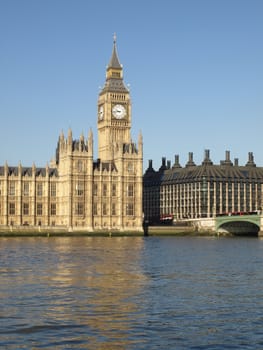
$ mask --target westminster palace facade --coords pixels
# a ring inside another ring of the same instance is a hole
[[[30,167],[19,166],[11,166],[7,163],[0,167],[0,228],[36,228],[40,230],[45,227],[75,232],[80,231],[92,232],[101,231],[142,232],[142,215],[143,143],[142,137],[140,133],[136,144],[131,140],[131,105],[130,94],[123,80],[123,69],[117,54],[116,42],[114,38],[112,54],[106,70],[106,81],[98,97],[97,129],[98,133],[98,157],[94,160],[93,139],[93,134],[90,130],[86,139],[82,134],[79,139],[73,139],[71,128],[66,136],[61,132],[58,141],[56,151],[55,160],[44,168],[40,168],[34,165]]]

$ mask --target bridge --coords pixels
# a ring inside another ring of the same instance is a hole
[[[218,234],[219,235],[252,235],[263,236],[263,214],[240,214],[238,215],[223,215],[210,218],[206,218],[194,219],[190,220],[197,231],[202,232],[206,232],[205,231]]]

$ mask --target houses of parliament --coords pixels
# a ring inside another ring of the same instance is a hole
[[[83,134],[78,139],[74,139],[70,128],[67,135],[60,134],[58,140],[54,161],[43,168],[37,167],[34,163],[31,167],[17,166],[11,166],[7,163],[0,167],[0,229],[11,228],[37,229],[51,228],[63,231],[83,231],[88,232],[105,231],[142,232],[143,154],[143,142],[141,132],[138,136],[137,144],[131,140],[131,104],[130,93],[124,82],[123,75],[123,69],[117,54],[116,39],[114,38],[112,54],[106,70],[106,78],[104,86],[99,93],[97,107],[98,157],[94,160],[93,134],[90,130],[86,139]]]
[[[147,169],[143,175],[143,141],[141,132],[136,143],[132,141],[131,135],[132,117],[130,93],[124,82],[123,69],[117,54],[116,39],[114,37],[112,53],[106,71],[106,80],[98,96],[97,111],[98,156],[95,160],[93,145],[93,132],[89,131],[87,138],[82,135],[78,139],[74,139],[70,128],[67,135],[59,134],[54,160],[45,167],[37,167],[34,163],[31,167],[11,166],[7,163],[0,167],[0,231],[30,230],[37,231],[51,230],[61,232],[111,232],[134,233],[143,232],[143,223],[159,223],[163,220],[177,220],[209,218],[230,213],[258,213],[262,212],[263,180],[263,167],[259,167],[255,164],[253,153],[249,151],[247,163],[241,166],[237,159],[231,160],[230,151],[226,151],[225,158],[218,165],[212,162],[209,150],[205,150],[203,162],[196,166],[191,151],[186,166],[180,166],[179,155],[175,155],[174,164],[164,158],[159,169],[155,170],[151,159]]]

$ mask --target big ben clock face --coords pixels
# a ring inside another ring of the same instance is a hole
[[[117,119],[121,119],[125,118],[125,117],[127,113],[126,109],[123,105],[119,104],[117,104],[113,106],[112,111],[113,116]]]
[[[99,107],[98,116],[99,120],[103,120],[104,114],[104,109],[102,105]]]

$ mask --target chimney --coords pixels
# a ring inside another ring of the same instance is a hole
[[[148,159],[148,168],[146,169],[146,173],[150,173],[155,171],[154,170],[152,166],[153,163],[151,158],[149,161]]]
[[[175,159],[174,163],[173,168],[181,168],[179,161],[179,155],[175,155]]]
[[[159,171],[166,170],[166,157],[162,157],[162,164],[160,168],[159,167]]]
[[[202,163],[202,165],[213,165],[212,161],[210,159],[210,150],[206,149],[205,151],[204,160]]]
[[[246,166],[250,166],[254,167],[257,165],[254,163],[254,159],[253,152],[249,152],[248,155],[248,161],[246,165]]]
[[[195,164],[193,160],[193,152],[189,152],[188,155],[188,161],[186,165],[186,167],[195,166]]]

